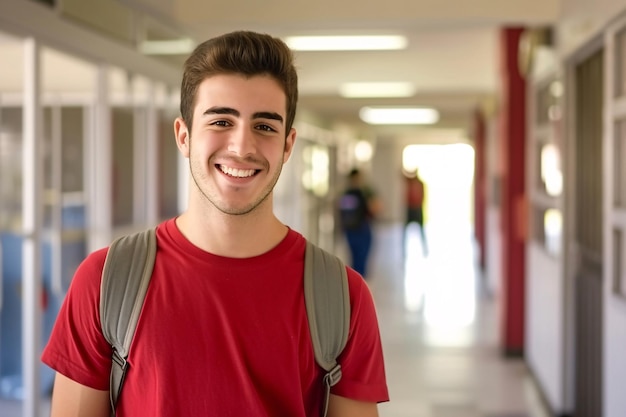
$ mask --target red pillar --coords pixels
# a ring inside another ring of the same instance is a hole
[[[501,342],[504,353],[508,356],[522,356],[524,347],[525,311],[525,247],[526,213],[525,177],[526,99],[526,83],[519,71],[518,58],[519,41],[524,28],[502,28],[500,34],[501,90],[500,124],[501,160],[503,169],[501,210],[502,246],[502,261],[501,324]]]
[[[475,157],[474,166],[474,233],[477,244],[479,248],[479,267],[484,270],[486,263],[486,203],[487,179],[486,173],[487,169],[486,162],[486,152],[485,119],[482,110],[476,110],[474,117],[474,153]]]

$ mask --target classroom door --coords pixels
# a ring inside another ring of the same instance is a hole
[[[603,145],[603,50],[598,50],[577,65],[575,72],[576,79],[575,86],[576,107],[575,114],[575,179],[575,224],[573,238],[579,254],[578,265],[575,275],[575,358],[576,373],[575,382],[575,417],[597,417],[603,415],[603,263],[603,194],[602,155]]]

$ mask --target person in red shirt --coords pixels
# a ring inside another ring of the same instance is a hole
[[[115,412],[117,416],[171,417],[175,416],[318,417],[323,409],[323,371],[315,361],[305,307],[303,281],[305,238],[281,222],[273,212],[273,189],[293,149],[297,131],[293,128],[297,99],[297,77],[291,52],[283,41],[265,34],[238,31],[213,38],[199,45],[185,63],[181,92],[181,116],[174,121],[175,138],[180,153],[189,160],[190,174],[188,208],[180,215],[157,226],[157,252],[154,269],[128,358],[129,368]],[[51,405],[51,417],[110,417],[109,391],[112,349],[102,334],[98,307],[101,276],[107,247],[90,254],[77,269],[41,360],[57,371]],[[372,295],[362,276],[347,266],[351,312],[349,339],[339,359],[344,376],[332,387],[327,416],[336,417],[378,417],[378,403],[389,401],[379,329]]]
[[[404,236],[406,234],[408,227],[411,223],[416,223],[419,227],[419,232],[422,244],[422,251],[424,256],[428,256],[428,247],[426,235],[424,227],[424,212],[423,208],[426,192],[426,188],[425,184],[419,175],[419,170],[415,168],[415,171],[407,172],[405,174],[405,197],[406,213],[404,229]],[[406,241],[406,236],[403,237]]]

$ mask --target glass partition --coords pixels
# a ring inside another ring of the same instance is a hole
[[[560,207],[560,199],[563,193],[562,134],[562,104],[563,86],[560,78],[551,78],[535,86],[532,101],[534,108],[532,123],[532,153],[530,161],[532,179],[530,193],[530,233],[533,240],[541,245],[548,254],[555,256],[561,255],[563,234],[562,213]]]

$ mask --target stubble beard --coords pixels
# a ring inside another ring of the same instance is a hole
[[[219,211],[228,215],[246,215],[251,213],[269,199],[281,173],[283,164],[280,160],[275,173],[272,177],[269,184],[263,189],[260,196],[250,203],[242,207],[234,205],[230,205],[227,201],[220,199],[216,188],[212,194],[209,186],[210,178],[204,171],[205,166],[201,160],[194,159],[191,147],[192,142],[190,139],[190,173],[193,181],[197,189],[205,200]],[[215,165],[210,157],[207,166],[212,167]],[[269,167],[269,163],[265,162],[265,166]]]

